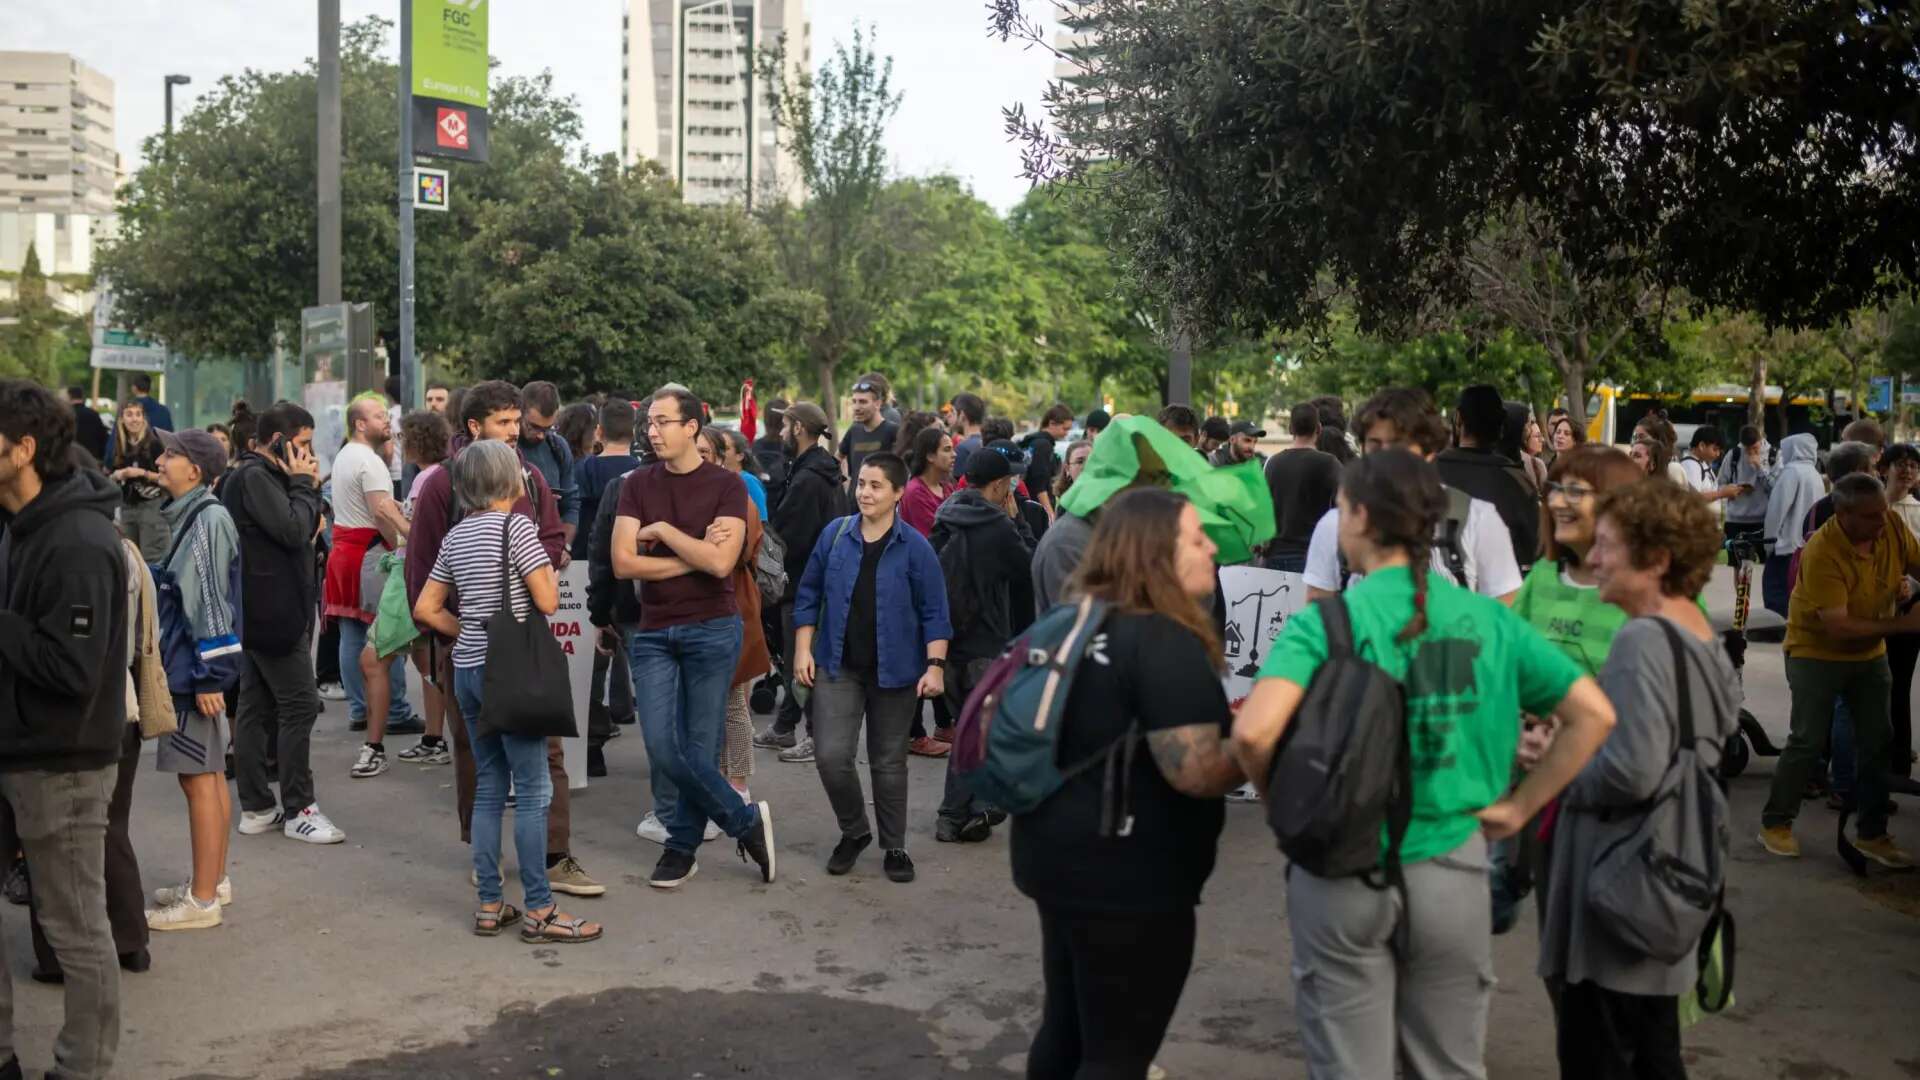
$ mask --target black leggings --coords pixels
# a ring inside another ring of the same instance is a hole
[[[1063,912],[1040,907],[1046,997],[1042,1021],[1032,1044],[1027,1069],[1028,1080],[1143,1080],[1161,1044],[1190,971],[1195,941],[1194,909],[1138,915]]]
[[[1573,985],[1559,984],[1555,1002],[1557,1029],[1557,1052],[1562,1080],[1686,1080],[1681,1051],[1677,996],[1670,995],[1645,996],[1613,991],[1585,981]]]

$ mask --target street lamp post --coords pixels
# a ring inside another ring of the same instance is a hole
[[[170,151],[170,141],[173,128],[173,91],[175,86],[181,86],[190,84],[191,80],[189,76],[180,74],[169,74],[164,77],[165,117],[165,134],[167,147]]]

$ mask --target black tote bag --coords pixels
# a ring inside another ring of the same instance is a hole
[[[484,671],[481,715],[478,724],[481,733],[547,737],[574,737],[578,736],[567,658],[559,641],[554,637],[544,616],[534,609],[524,621],[515,618],[511,602],[514,583],[508,528],[513,514],[503,517],[502,553],[503,575],[500,607],[486,621],[487,658]]]

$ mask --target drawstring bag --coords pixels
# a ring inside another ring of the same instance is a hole
[[[378,658],[384,660],[408,648],[419,635],[407,597],[403,557],[397,553],[384,553],[377,559],[378,573],[385,577],[378,595],[376,614],[369,639]]]
[[[503,516],[502,543],[502,585],[499,608],[486,620],[487,659],[484,668],[481,713],[477,724],[482,734],[506,734],[531,737],[574,737],[578,735],[566,654],[541,613],[532,609],[525,620],[516,619],[511,601],[516,583],[512,565],[509,528],[513,513]]]

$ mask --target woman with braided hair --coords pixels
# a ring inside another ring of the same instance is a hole
[[[1356,654],[1382,669],[1403,688],[1412,777],[1411,818],[1398,852],[1405,889],[1378,889],[1364,876],[1323,878],[1298,865],[1290,867],[1287,893],[1296,1009],[1312,1078],[1390,1079],[1399,1061],[1408,1077],[1484,1077],[1483,1052],[1491,987],[1488,842],[1511,836],[1578,773],[1613,726],[1613,711],[1593,679],[1504,605],[1456,586],[1430,568],[1430,547],[1447,505],[1435,467],[1408,451],[1385,448],[1347,465],[1339,492],[1339,543],[1358,580],[1343,595],[1321,602],[1345,604]],[[1277,747],[1330,650],[1320,609],[1312,606],[1288,620],[1260,671],[1260,680],[1234,722],[1235,753],[1264,795]],[[1561,734],[1521,784],[1508,790],[1524,712],[1561,718]]]

